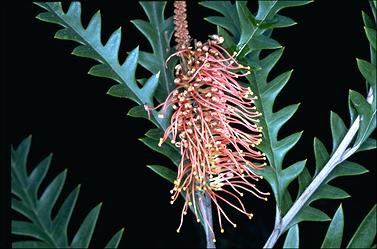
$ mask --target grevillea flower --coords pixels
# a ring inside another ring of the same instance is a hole
[[[179,150],[182,157],[178,169],[178,174],[171,192],[171,204],[173,204],[181,193],[185,196],[185,200],[181,215],[181,219],[177,232],[179,232],[183,221],[183,216],[187,214],[188,207],[192,206],[198,223],[202,219],[209,227],[215,240],[213,229],[206,218],[201,203],[202,199],[196,194],[206,192],[216,207],[220,227],[223,234],[222,216],[236,228],[235,223],[230,220],[220,204],[224,202],[252,219],[253,214],[246,211],[241,199],[245,190],[259,198],[267,200],[265,196],[270,194],[259,191],[253,182],[263,178],[250,169],[259,169],[265,165],[265,155],[254,147],[262,142],[261,127],[257,125],[262,114],[255,109],[254,100],[258,99],[253,93],[250,87],[241,86],[235,79],[250,74],[250,68],[239,64],[235,59],[236,54],[230,55],[220,44],[225,40],[221,37],[214,35],[206,43],[196,42],[194,48],[183,45],[173,56],[179,56],[183,63],[175,66],[175,81],[176,87],[168,96],[165,102],[153,108],[145,106],[146,111],[161,109],[159,117],[163,118],[169,107],[173,108],[170,124],[159,142],[159,146],[165,142],[173,143]]]

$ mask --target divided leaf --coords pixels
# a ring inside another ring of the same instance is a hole
[[[80,185],[73,190],[64,201],[54,218],[51,217],[51,211],[62,190],[66,176],[66,170],[59,174],[44,190],[40,198],[36,194],[39,190],[39,185],[44,179],[51,161],[51,155],[40,162],[30,175],[27,175],[27,158],[31,142],[31,135],[23,140],[16,150],[11,149],[11,162],[12,192],[17,198],[12,197],[12,208],[26,217],[29,221],[12,220],[12,233],[31,237],[38,240],[19,241],[12,243],[12,248],[88,248],[100,210],[101,204],[96,207],[87,215],[73,239],[70,245],[68,241],[67,229],[80,189]],[[118,232],[118,236],[112,240],[112,245],[117,246],[121,238]]]
[[[278,207],[284,211],[288,208],[291,203],[281,203],[285,200],[291,199],[287,194],[287,188],[290,182],[294,180],[301,172],[304,168],[305,164],[305,160],[296,163],[283,169],[283,159],[288,152],[298,141],[301,136],[302,132],[295,133],[278,141],[278,131],[293,115],[297,111],[299,104],[290,105],[276,112],[272,112],[274,102],[277,96],[288,81],[291,75],[292,71],[286,72],[278,76],[270,82],[267,81],[268,76],[274,66],[280,58],[283,52],[281,45],[270,37],[273,28],[289,27],[296,24],[292,19],[277,14],[278,11],[286,7],[302,5],[309,3],[311,1],[302,1],[298,2],[290,1],[284,1],[283,3],[276,1],[258,1],[259,8],[255,17],[247,7],[247,2],[237,1],[233,4],[229,2],[215,1],[205,1],[199,3],[203,6],[219,12],[222,16],[212,16],[204,19],[214,24],[218,25],[218,32],[226,38],[224,42],[225,47],[231,52],[238,51],[237,56],[241,63],[254,69],[254,74],[247,76],[251,89],[258,97],[256,104],[257,109],[264,114],[259,122],[263,129],[263,142],[257,147],[265,153],[270,165],[256,172],[264,177],[272,187]],[[277,49],[264,58],[260,58],[260,53],[262,49]]]
[[[128,56],[123,64],[119,64],[118,55],[121,38],[121,30],[120,28],[113,32],[104,46],[101,41],[101,15],[99,11],[92,17],[87,27],[83,27],[81,21],[81,6],[80,2],[72,2],[66,14],[62,9],[61,3],[57,2],[48,2],[46,3],[35,3],[48,11],[38,15],[37,18],[43,21],[54,23],[64,27],[55,34],[55,38],[76,41],[81,44],[73,50],[72,54],[82,57],[91,58],[101,63],[93,66],[88,73],[95,76],[110,78],[121,84],[111,87],[108,93],[114,96],[122,97],[131,99],[141,105],[147,105],[152,106],[154,93],[158,85],[160,75],[158,70],[154,74],[145,84],[142,88],[138,87],[135,78],[136,67],[139,60],[139,49],[135,48]],[[157,111],[151,111],[151,120],[161,128],[167,128],[167,120],[159,119]]]
[[[286,238],[284,242],[283,248],[299,248],[299,227],[297,223],[296,225],[292,226],[289,230],[286,236]]]
[[[376,235],[376,205],[373,206],[373,207],[363,220],[362,223],[361,223],[353,236],[347,246],[347,248],[367,248],[371,247],[373,242]]]
[[[340,248],[341,246],[342,239],[343,235],[344,221],[344,216],[343,212],[342,205],[340,205],[335,214],[329,226],[321,247],[322,248]]]

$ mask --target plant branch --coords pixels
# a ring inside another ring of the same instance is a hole
[[[360,116],[358,116],[346,134],[339,146],[335,152],[323,168],[301,195],[295,202],[286,214],[281,221],[275,218],[275,225],[274,229],[269,238],[263,248],[272,248],[275,244],[278,239],[285,231],[287,227],[293,219],[305,204],[307,201],[333,169],[339,164],[345,160],[355,152],[359,148],[360,144],[357,145],[351,149],[346,149],[351,142],[358,130],[360,126]],[[373,100],[372,88],[370,90],[367,98],[367,102],[371,104]],[[277,208],[277,216],[278,214],[278,206]]]

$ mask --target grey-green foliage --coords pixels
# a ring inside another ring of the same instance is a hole
[[[376,236],[376,206],[375,204],[360,224],[355,232],[352,237],[347,244],[346,248],[371,248],[374,240]],[[323,241],[321,247],[322,248],[341,248],[343,239],[343,231],[345,224],[344,215],[342,205],[341,203],[333,217],[331,222],[329,225]],[[298,224],[297,224],[291,228],[288,233],[284,243],[284,248],[287,244],[287,248],[299,248],[300,241],[298,236],[292,236],[299,233]],[[345,244],[343,241],[343,247]]]
[[[266,155],[270,165],[257,173],[264,176],[271,186],[278,206],[283,216],[292,204],[292,199],[287,190],[289,183],[299,176],[300,189],[299,195],[313,179],[305,167],[305,160],[297,162],[287,167],[283,167],[283,160],[286,154],[298,141],[302,133],[298,132],[277,141],[279,129],[291,118],[298,108],[299,104],[290,105],[273,113],[274,101],[289,79],[292,71],[284,72],[269,82],[267,80],[269,73],[282,55],[283,50],[278,42],[270,38],[273,28],[288,27],[296,23],[291,19],[277,14],[282,8],[305,4],[310,1],[259,1],[255,16],[246,6],[246,2],[237,2],[233,4],[229,2],[207,1],[200,4],[219,12],[224,16],[215,16],[207,17],[206,20],[217,25],[220,34],[227,38],[225,45],[228,50],[238,52],[239,59],[244,61],[255,70],[255,73],[247,77],[251,87],[260,99],[256,104],[257,108],[264,114],[260,124],[263,128],[263,142],[259,147]],[[288,228],[298,222],[306,220],[319,221],[329,220],[328,216],[320,210],[309,206],[311,202],[323,198],[339,199],[349,197],[347,193],[342,190],[326,183],[338,176],[361,174],[367,172],[365,168],[353,162],[344,161],[328,176],[326,180],[308,201],[304,207],[290,224]],[[354,121],[357,115],[361,115],[362,119],[361,126],[353,147],[359,146],[358,151],[368,150],[376,147],[376,141],[368,137],[375,127],[375,97],[372,105],[368,104],[362,94],[350,91],[350,102],[351,120]],[[331,111],[330,122],[333,140],[332,153],[336,150],[348,129],[340,117]],[[316,161],[316,175],[328,160],[330,156],[325,147],[317,137],[314,141],[314,146]],[[362,60],[358,60],[358,67],[372,89],[375,96],[375,65]],[[375,41],[375,24],[363,13],[367,36],[370,42]],[[266,57],[260,58],[261,49],[277,49]],[[372,44],[370,49],[375,49]]]
[[[263,140],[259,147],[266,155],[270,165],[261,170],[257,173],[263,176],[270,183],[278,206],[284,214],[291,203],[291,198],[287,190],[288,185],[301,173],[305,166],[306,160],[300,161],[283,168],[283,160],[288,151],[297,143],[301,136],[302,132],[298,132],[291,135],[280,140],[277,139],[279,129],[291,118],[298,108],[299,104],[291,105],[275,112],[272,111],[275,99],[286,84],[291,76],[292,70],[281,74],[271,81],[267,81],[268,76],[274,66],[281,57],[284,49],[277,41],[270,37],[273,29],[288,27],[297,23],[290,18],[277,14],[281,9],[307,4],[312,1],[258,1],[258,9],[255,15],[248,9],[245,2],[241,1],[237,1],[233,4],[229,2],[211,1],[207,1],[199,3],[204,6],[220,12],[223,16],[209,17],[205,18],[212,23],[218,25],[219,34],[223,35],[226,41],[225,45],[228,50],[238,52],[238,58],[242,63],[250,66],[254,69],[254,73],[246,77],[254,93],[258,96],[257,107],[263,114],[259,125],[263,126]],[[275,50],[265,57],[260,59],[260,54],[263,49]],[[327,215],[319,218],[322,219],[328,219]]]
[[[31,142],[31,136],[28,136],[15,150],[11,147],[11,190],[14,197],[12,197],[12,208],[29,220],[12,220],[12,226],[11,230],[12,234],[28,236],[33,239],[18,241],[12,243],[12,248],[88,248],[92,237],[101,207],[102,203],[93,208],[82,222],[72,241],[68,241],[67,233],[68,225],[78,197],[80,185],[75,188],[66,198],[63,203],[59,208],[55,217],[51,217],[51,212],[55,205],[56,201],[59,197],[66,178],[67,170],[65,170],[56,176],[53,181],[49,183],[40,196],[38,196],[39,188],[48,171],[52,156],[51,154],[40,162],[28,175],[27,172],[27,159]],[[105,248],[116,248],[120,242],[123,232],[123,228],[111,238]]]
[[[142,51],[137,47],[129,53],[124,63],[120,64],[118,60],[119,47],[121,40],[121,28],[117,29],[110,37],[104,46],[101,41],[101,15],[99,11],[92,17],[87,27],[83,27],[81,21],[81,6],[80,2],[72,2],[66,14],[62,9],[61,3],[57,2],[39,3],[35,3],[48,11],[38,15],[37,18],[43,21],[59,24],[64,27],[55,34],[55,38],[79,42],[81,45],[75,48],[72,53],[74,55],[93,59],[101,63],[92,67],[88,73],[95,76],[103,77],[113,79],[118,83],[109,89],[108,94],[117,97],[128,98],[139,104],[129,110],[128,115],[135,117],[140,117],[149,119],[158,127],[148,131],[145,138],[139,139],[144,143],[156,151],[168,156],[176,165],[179,160],[180,155],[175,146],[163,144],[160,148],[157,146],[161,135],[168,125],[170,109],[164,119],[158,118],[158,112],[153,110],[150,117],[144,108],[144,105],[153,106],[153,98],[156,98],[161,103],[173,87],[173,67],[176,60],[172,59],[166,64],[166,59],[174,50],[168,47],[173,33],[173,24],[172,17],[164,20],[164,13],[166,2],[140,2],[150,22],[142,20],[133,20],[132,22],[146,37],[150,43],[154,53]],[[135,73],[138,63],[154,75],[148,79],[136,79]],[[137,80],[142,85],[141,89],[137,84]],[[159,137],[155,136],[159,133]]]
[[[350,90],[349,95],[350,125],[355,121],[357,115],[361,116],[360,126],[356,138],[347,150],[352,150],[359,152],[376,148],[376,140],[368,137],[376,126],[376,108],[375,104],[376,94],[376,65],[375,60],[373,63],[373,57],[376,51],[373,44],[370,44],[372,52],[371,57],[371,63],[364,60],[357,60],[357,66],[367,82],[368,89],[370,88],[373,95],[373,101],[370,105],[362,94]],[[332,149],[330,154],[323,143],[318,138],[314,138],[315,172],[313,178],[306,168],[299,176],[299,187],[298,198],[313,179],[321,170],[338,148],[345,135],[349,129],[340,116],[334,112],[330,112],[330,124],[332,136]],[[339,199],[349,197],[348,194],[339,188],[329,185],[328,182],[337,177],[342,176],[363,174],[369,171],[364,167],[354,162],[348,160],[344,160],[328,175],[324,181],[305,204],[305,206],[292,221],[291,226],[302,219],[302,213],[305,209],[310,208],[310,203],[321,198],[332,199]],[[375,42],[375,32],[376,28],[375,23],[371,22],[369,17],[363,12],[364,25],[369,28],[365,30],[370,43]]]

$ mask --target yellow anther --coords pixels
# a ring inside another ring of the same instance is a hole
[[[197,223],[200,223],[200,219],[197,219]]]
[[[233,224],[233,227],[236,228],[237,226],[237,224]]]
[[[161,146],[163,142],[163,138],[160,138],[158,146],[161,147]]]
[[[189,200],[188,205],[191,206],[192,204],[191,200],[190,202]]]
[[[171,143],[174,144],[175,144],[176,141],[175,140],[171,140]]]
[[[221,229],[221,233],[224,233],[224,229]]]
[[[214,244],[216,241],[216,239],[214,237],[213,240]]]
[[[179,233],[180,231],[181,230],[177,229],[176,232]]]

